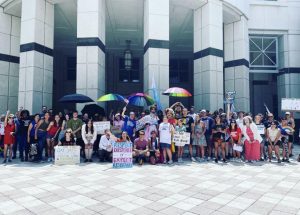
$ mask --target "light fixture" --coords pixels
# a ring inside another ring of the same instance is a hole
[[[130,45],[131,41],[130,40],[126,40],[127,47],[125,51],[124,52],[124,59],[125,69],[127,70],[131,70],[132,66],[132,54],[130,49]]]

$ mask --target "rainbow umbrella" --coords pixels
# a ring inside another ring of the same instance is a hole
[[[154,104],[155,103],[154,99],[150,96],[146,94],[142,93],[136,93],[128,97],[129,104],[137,106],[142,106],[142,107],[146,105],[149,106]]]
[[[124,101],[125,98],[122,96],[118,94],[114,94],[110,93],[111,94],[107,94],[100,97],[97,101],[101,102],[110,101]]]
[[[192,96],[192,94],[186,90],[182,88],[177,87],[173,87],[168,89],[163,93],[163,95],[167,95],[173,97],[188,97]]]

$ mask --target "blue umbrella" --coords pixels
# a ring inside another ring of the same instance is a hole
[[[70,95],[66,95],[62,97],[59,101],[59,102],[64,103],[82,103],[95,102],[92,99],[87,96],[80,94],[68,94]]]

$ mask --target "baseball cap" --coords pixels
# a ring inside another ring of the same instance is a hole
[[[291,113],[290,112],[286,112],[285,115],[290,115]]]
[[[199,112],[202,113],[206,113],[206,111],[207,110],[203,109]]]
[[[130,112],[130,115],[134,115],[135,113],[134,112]]]

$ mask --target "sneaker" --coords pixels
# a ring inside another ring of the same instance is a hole
[[[9,158],[8,162],[12,162],[11,158],[10,160]]]
[[[210,161],[211,159],[211,157],[207,157],[207,161]]]
[[[85,163],[88,162],[88,159],[85,159],[84,161]]]
[[[191,161],[194,162],[196,162],[196,159],[193,157],[191,157]]]
[[[51,158],[49,157],[47,160],[47,162],[51,162]]]
[[[288,159],[285,160],[287,161],[285,162],[290,163],[290,160]]]
[[[167,164],[167,162],[168,161],[164,160],[163,164]]]
[[[281,163],[281,161],[282,160],[278,159],[278,163]]]
[[[169,165],[173,164],[173,161],[171,160],[169,161],[168,162]]]
[[[286,159],[284,158],[282,158],[282,162],[286,162]]]
[[[89,162],[93,162],[93,160],[91,159],[89,159]]]
[[[215,163],[218,163],[218,159],[215,159]]]
[[[223,163],[227,163],[227,160],[225,159],[223,159]]]
[[[4,158],[3,163],[7,163],[7,159],[5,159]]]
[[[194,158],[196,159],[196,161],[200,162],[201,160],[201,158],[199,157]]]
[[[262,157],[261,156],[260,161],[264,161],[264,158]]]

